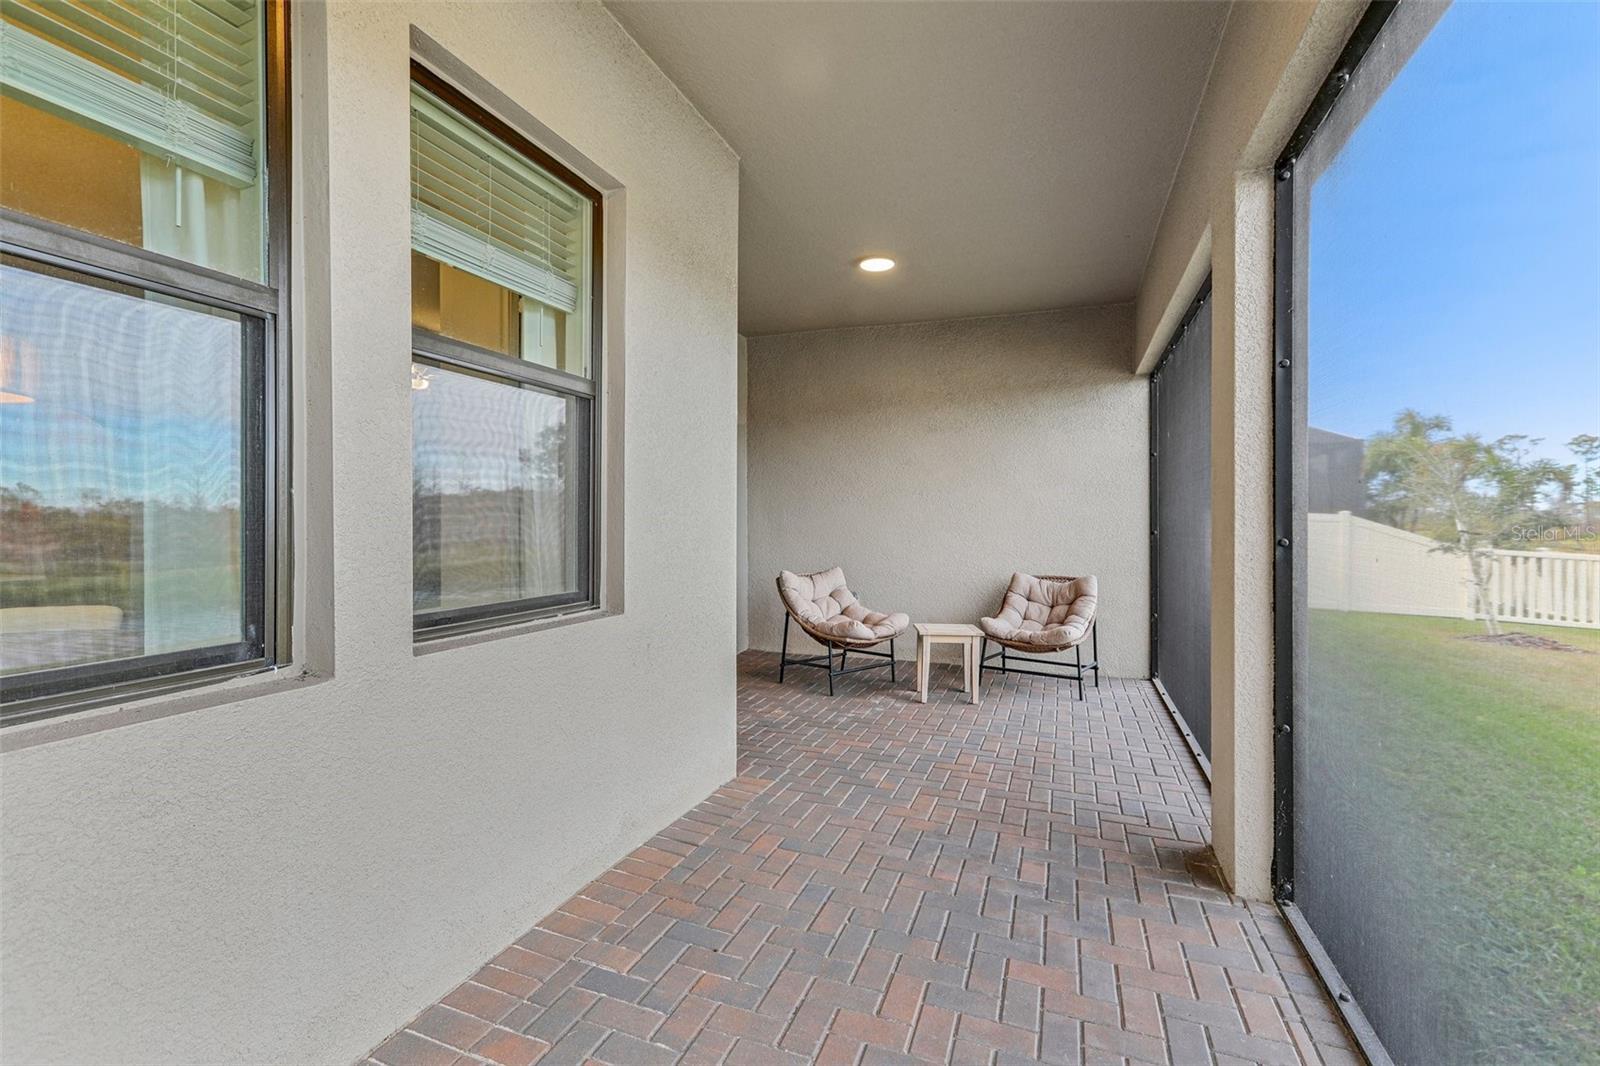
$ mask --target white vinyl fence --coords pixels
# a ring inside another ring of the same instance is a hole
[[[1516,551],[1496,550],[1491,592],[1499,619],[1563,626],[1600,627],[1600,555],[1565,553],[1549,551]]]
[[[1309,606],[1314,609],[1469,618],[1476,618],[1469,562],[1463,555],[1438,551],[1438,541],[1341,512],[1308,515],[1308,564]],[[1491,588],[1497,615],[1502,621],[1600,629],[1600,555],[1542,551],[1496,550]]]

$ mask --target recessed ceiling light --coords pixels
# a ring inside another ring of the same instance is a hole
[[[874,273],[888,271],[895,267],[896,261],[891,258],[880,256],[874,256],[861,259],[857,264],[861,270]]]

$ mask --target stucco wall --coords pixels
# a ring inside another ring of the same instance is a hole
[[[993,611],[1012,571],[1092,573],[1101,579],[1101,657],[1110,674],[1145,677],[1148,669],[1148,386],[1128,369],[1131,308],[1114,307],[905,325],[846,329],[752,338],[749,342],[750,631],[752,647],[776,650],[782,639],[782,614],[772,582],[780,569],[813,570],[838,563],[869,607],[908,612],[914,621],[972,621]],[[915,655],[909,636],[896,649],[905,659]]]
[[[151,707],[106,711],[31,746],[9,729],[0,770],[3,829],[3,1040],[7,1062],[347,1062],[360,1055],[599,871],[735,773],[734,617],[704,609],[735,597],[735,484],[737,159],[599,5],[346,2],[296,6],[297,135],[315,168],[298,188],[304,301],[298,302],[300,628],[294,679],[255,679]],[[612,578],[627,561],[626,584],[606,596],[621,615],[415,654],[411,637],[408,81],[412,23],[608,174],[608,355],[617,374],[608,375],[614,467],[607,471]]]

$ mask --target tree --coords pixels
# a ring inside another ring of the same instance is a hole
[[[1416,532],[1424,516],[1419,509],[1419,501],[1410,482],[1418,456],[1427,452],[1437,437],[1451,430],[1450,420],[1442,416],[1425,417],[1407,408],[1395,417],[1393,429],[1389,433],[1376,434],[1367,443],[1363,458],[1371,516],[1394,527]]]
[[[1579,520],[1582,525],[1589,526],[1595,521],[1595,509],[1600,500],[1600,437],[1592,434],[1581,434],[1570,439],[1566,446],[1579,461],[1580,472],[1576,477],[1576,486],[1581,508]],[[1586,535],[1592,531],[1584,530]]]
[[[1427,528],[1440,541],[1436,550],[1465,557],[1473,586],[1474,606],[1491,635],[1501,632],[1491,591],[1495,549],[1511,543],[1518,528],[1538,522],[1550,496],[1571,487],[1572,469],[1530,454],[1541,440],[1513,434],[1488,442],[1473,434],[1451,435],[1452,423],[1444,416],[1426,417],[1407,409],[1396,417],[1392,431],[1373,436],[1367,447],[1367,475],[1375,506],[1408,522],[1411,529]]]

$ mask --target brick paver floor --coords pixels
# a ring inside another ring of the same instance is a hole
[[[1219,887],[1209,852],[1208,793],[1149,683],[1108,679],[1079,703],[1055,680],[994,676],[976,708],[952,690],[953,670],[936,667],[931,702],[915,703],[908,671],[896,688],[875,671],[847,679],[831,700],[817,671],[798,671],[778,687],[775,656],[749,652],[739,660],[739,776],[629,855],[371,1053],[384,1066],[467,1063],[842,1063],[1349,1063],[1359,1056],[1274,908],[1234,899]]]

